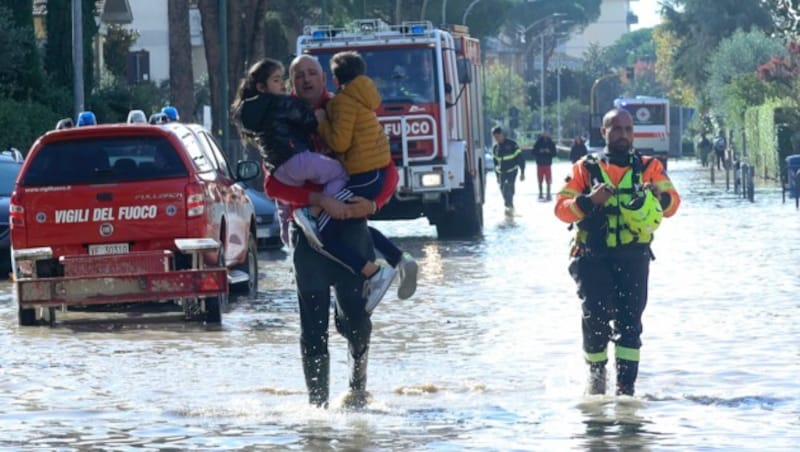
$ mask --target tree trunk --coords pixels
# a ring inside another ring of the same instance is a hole
[[[425,20],[426,18],[426,12],[428,4],[428,0],[423,0],[423,1],[420,14],[420,20]]]
[[[227,71],[228,83],[226,87],[228,103],[234,99],[239,82],[243,76],[248,65],[263,56],[263,46],[257,42],[264,39],[264,21],[267,5],[266,0],[226,0],[227,11],[228,68],[222,68],[221,57],[218,0],[199,0],[198,5],[200,12],[209,78],[212,107],[213,131],[216,136],[222,136],[222,114],[228,115],[230,105],[221,105],[223,70]],[[227,136],[235,136],[229,131]]]
[[[217,137],[221,136],[221,128],[220,115],[221,111],[227,114],[227,109],[220,110],[220,86],[222,79],[220,71],[221,63],[221,52],[219,26],[219,13],[216,0],[199,0],[198,7],[201,13],[201,24],[203,31],[203,37],[204,47],[208,70],[210,96],[211,100],[212,120],[212,133]]]
[[[183,121],[188,122],[194,122],[194,80],[192,62],[192,51],[190,38],[189,5],[188,0],[172,0],[168,2],[168,14],[170,77],[170,97],[172,105],[176,107],[180,114]]]

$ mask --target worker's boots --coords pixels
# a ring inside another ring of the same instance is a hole
[[[366,391],[367,375],[368,353],[368,346],[358,357],[348,354],[348,364],[350,372],[349,384],[350,388],[343,401],[343,405],[348,408],[359,409],[363,408],[369,403],[370,394]]]
[[[617,382],[616,395],[623,395],[634,396],[634,391],[635,383],[638,373],[638,361],[631,361],[617,358],[616,362]]]
[[[606,391],[606,361],[601,362],[590,363],[589,368],[589,372],[586,390],[586,395],[603,395]]]
[[[327,408],[329,395],[329,377],[330,359],[328,354],[312,356],[303,355],[303,368],[309,399],[309,403],[317,407]]]

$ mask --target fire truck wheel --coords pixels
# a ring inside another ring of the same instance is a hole
[[[31,308],[25,309],[19,309],[18,314],[19,326],[33,326],[37,325],[35,309]]]
[[[469,238],[477,236],[482,233],[483,225],[483,215],[482,204],[477,202],[472,177],[467,177],[464,189],[452,191],[450,198],[450,205],[451,209],[447,211],[436,221],[437,234],[440,239],[465,238]]]
[[[249,277],[248,281],[243,283],[233,285],[232,288],[233,292],[246,296],[251,299],[256,297],[258,286],[258,259],[257,242],[254,236],[251,234],[248,242],[247,259],[243,264],[237,267],[237,269],[247,273]]]

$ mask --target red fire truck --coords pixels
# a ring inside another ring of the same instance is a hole
[[[476,236],[482,233],[485,178],[484,163],[484,134],[480,42],[468,35],[466,27],[454,26],[448,29],[436,29],[429,21],[409,22],[391,26],[378,19],[356,20],[343,27],[324,25],[307,26],[297,41],[297,54],[309,54],[318,58],[324,69],[328,70],[330,59],[335,53],[346,50],[357,50],[367,62],[367,74],[375,81],[382,96],[382,105],[376,112],[390,141],[392,155],[400,172],[400,182],[394,198],[378,214],[377,219],[413,219],[425,216],[436,228],[440,238]],[[328,73],[328,89],[334,92],[333,77]]]

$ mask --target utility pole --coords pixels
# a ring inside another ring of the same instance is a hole
[[[540,59],[541,64],[540,69],[540,125],[541,131],[545,131],[544,118],[544,107],[545,103],[544,94],[544,85],[545,81],[544,72],[545,71],[544,64],[544,40],[545,32],[540,35],[541,50]]]
[[[560,144],[562,137],[562,130],[561,107],[561,85],[560,80],[561,64],[560,57],[559,59],[556,71],[557,71],[557,135],[558,143]]]
[[[84,106],[83,51],[82,0],[72,0],[72,46],[73,68],[73,81],[74,116],[76,119],[80,112],[84,111]]]

